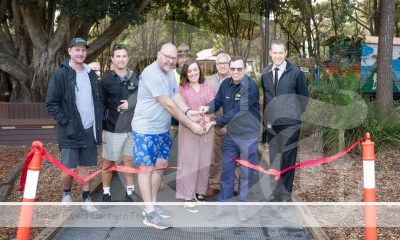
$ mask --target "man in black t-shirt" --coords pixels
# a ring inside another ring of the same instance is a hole
[[[111,202],[111,196],[110,185],[112,177],[112,171],[104,170],[114,165],[118,161],[122,160],[125,166],[134,168],[133,159],[133,147],[131,122],[133,117],[137,99],[138,79],[136,75],[127,66],[129,59],[127,46],[120,44],[116,44],[112,49],[111,58],[114,70],[107,74],[101,81],[101,88],[104,98],[103,136],[103,162],[102,167],[103,171],[102,175],[103,187],[103,202]],[[126,189],[125,201],[137,201],[141,198],[134,192],[134,178],[133,174],[125,173]]]

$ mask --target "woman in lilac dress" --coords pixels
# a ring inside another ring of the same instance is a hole
[[[176,198],[184,200],[184,207],[191,212],[198,212],[195,202],[205,200],[205,195],[207,191],[211,160],[214,134],[214,129],[209,127],[207,123],[215,119],[214,115],[204,116],[202,121],[205,128],[209,131],[203,135],[197,135],[184,125],[180,123],[178,136],[179,138],[178,157],[177,159],[178,167],[176,179]],[[209,83],[205,82],[204,76],[198,63],[195,59],[188,59],[182,68],[179,93],[190,109],[196,110],[201,106],[206,105],[213,100],[215,95],[213,88]]]

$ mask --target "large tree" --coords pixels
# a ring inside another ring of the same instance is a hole
[[[261,35],[258,25],[261,3],[259,0],[240,0],[236,1],[222,0],[206,0],[202,1],[191,1],[192,7],[196,8],[198,13],[203,14],[199,17],[190,23],[201,27],[210,32],[214,33],[213,40],[213,45],[233,55],[240,55],[246,58],[249,56],[250,51],[253,46],[252,41],[262,36]]]
[[[90,31],[94,25],[107,18],[110,22],[107,28],[94,39],[89,39],[90,45],[87,61],[91,61],[108,46],[129,24],[139,22],[142,13],[149,4],[151,0],[105,0],[101,1],[93,0],[13,0],[7,1],[3,0],[0,4],[0,74],[4,80],[4,75],[12,84],[11,101],[26,102],[44,101],[48,81],[54,71],[65,56],[68,41],[75,36],[90,38]]]
[[[349,10],[347,13],[348,15],[357,25],[362,34],[366,29],[370,35],[375,36],[379,35],[379,28],[380,24],[379,21],[380,17],[379,0],[365,0],[359,1],[355,0],[345,1],[349,3],[347,5]]]
[[[393,112],[393,70],[392,66],[393,50],[394,23],[395,17],[395,4],[393,0],[381,0],[380,4],[380,8],[381,12],[380,19],[379,40],[378,47],[378,57],[377,61],[378,71],[377,88],[376,99],[377,105],[384,117],[390,116]]]

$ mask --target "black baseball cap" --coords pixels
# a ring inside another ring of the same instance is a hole
[[[78,45],[82,45],[86,47],[87,48],[89,48],[89,46],[86,41],[85,39],[78,37],[77,38],[73,38],[70,42],[69,47],[72,47]]]

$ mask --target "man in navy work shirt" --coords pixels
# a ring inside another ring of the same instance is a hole
[[[259,91],[256,83],[246,75],[246,62],[243,57],[237,56],[231,59],[229,64],[231,77],[223,81],[214,100],[206,106],[202,106],[200,110],[206,113],[211,113],[219,110],[223,106],[223,115],[216,120],[211,122],[206,125],[207,129],[211,126],[222,127],[226,126],[228,132],[224,137],[222,145],[222,160],[221,191],[218,199],[223,202],[231,202],[234,195],[234,179],[236,163],[233,159],[238,158],[248,160],[251,164],[256,164],[258,153],[258,141],[260,125],[260,114]],[[248,202],[248,194],[253,182],[253,170],[240,165],[239,189],[238,202]],[[209,220],[214,221],[219,220],[230,215],[230,207],[226,206],[220,205],[216,211],[208,216]],[[237,215],[239,221],[245,221],[249,218],[246,205],[237,205]]]

